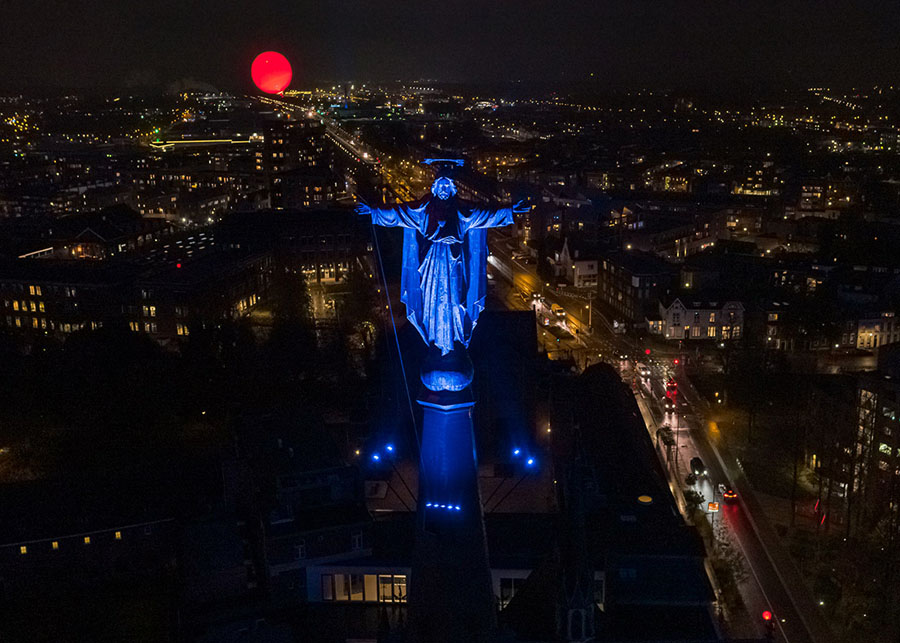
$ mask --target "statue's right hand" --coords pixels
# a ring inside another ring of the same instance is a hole
[[[355,209],[357,214],[363,216],[371,216],[372,210],[370,206],[364,202],[360,200]]]

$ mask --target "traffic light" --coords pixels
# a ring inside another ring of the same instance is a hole
[[[767,639],[774,640],[775,636],[775,623],[772,612],[768,610],[764,610],[762,613],[762,617],[764,622],[765,631],[765,635]]]
[[[677,358],[676,357],[673,361],[673,363],[675,366],[679,365],[679,359]]]
[[[651,349],[647,348],[646,350],[645,348],[645,354],[649,356],[651,353]]]

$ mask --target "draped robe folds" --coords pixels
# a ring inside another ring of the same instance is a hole
[[[479,315],[483,311],[486,289],[487,229],[513,224],[512,208],[481,208],[470,206],[454,197],[446,200],[430,197],[422,200],[383,208],[371,208],[372,223],[383,226],[404,228],[401,286],[401,301],[406,305],[408,318],[428,344],[434,344],[445,355],[453,350],[454,341],[467,346]]]

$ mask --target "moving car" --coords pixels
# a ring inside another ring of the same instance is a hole
[[[558,304],[555,303],[551,305],[551,310],[555,316],[559,319],[565,319],[566,315],[566,312],[564,308]]]
[[[663,397],[663,405],[665,413],[671,413],[675,411],[675,404],[674,400],[668,397]]]
[[[729,486],[722,494],[724,502],[729,504],[733,504],[737,502],[737,493]]]
[[[636,365],[636,369],[639,375],[644,378],[649,378],[651,374],[650,368],[644,363],[638,362]]]
[[[690,464],[691,470],[695,475],[699,477],[708,475],[708,471],[700,457],[695,456],[691,459]]]

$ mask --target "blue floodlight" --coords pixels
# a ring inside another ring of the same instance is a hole
[[[378,461],[380,460],[380,456],[377,452],[372,455],[372,459],[376,461]]]
[[[526,462],[527,466],[533,466],[535,462],[534,458],[528,458]]]
[[[513,451],[513,455],[516,456],[520,455],[521,451],[519,448],[515,448]]]
[[[425,508],[437,508],[444,509],[450,511],[461,511],[461,506],[452,504],[444,504],[433,502],[429,502],[425,504]]]
[[[385,447],[388,452],[393,452],[394,448],[392,444],[389,444]]]

